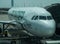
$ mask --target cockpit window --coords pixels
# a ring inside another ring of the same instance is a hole
[[[52,20],[53,19],[52,16],[42,16],[36,15],[38,16],[34,16],[30,19],[35,20]]]
[[[33,15],[32,20],[38,20],[38,16],[34,16]]]
[[[39,19],[44,20],[46,20],[46,16],[39,16]]]
[[[33,15],[32,20],[46,20],[46,16],[41,16],[37,15],[39,16],[34,16]]]
[[[47,16],[48,21],[49,20],[52,20],[53,19],[52,16]]]
[[[33,20],[35,16],[33,16],[32,19]]]
[[[38,20],[38,16],[35,16],[34,20]]]

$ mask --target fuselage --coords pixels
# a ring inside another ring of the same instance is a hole
[[[12,8],[8,11],[10,19],[12,20],[16,20],[17,24],[18,22],[24,25],[22,26],[28,31],[34,35],[41,37],[48,37],[52,36],[55,32],[55,22],[50,13],[45,10],[44,8],[36,7],[21,7],[23,8],[19,7],[21,8]],[[20,25],[19,23],[18,26]]]

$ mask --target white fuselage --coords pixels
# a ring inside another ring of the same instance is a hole
[[[15,21],[19,24],[17,25],[21,27],[20,22],[22,24],[25,29],[34,35],[41,37],[48,37],[52,36],[55,32],[55,22],[50,13],[45,10],[44,8],[36,7],[22,7],[18,8],[11,8],[8,12],[9,16],[11,20],[17,20]]]

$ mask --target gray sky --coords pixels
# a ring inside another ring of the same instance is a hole
[[[20,7],[29,6],[27,7],[31,6],[35,7],[34,6],[40,7],[44,7],[47,6],[51,4],[58,3],[60,3],[60,0],[13,0],[14,2],[14,7]],[[12,3],[11,4],[11,0],[0,0],[0,8],[10,8]]]

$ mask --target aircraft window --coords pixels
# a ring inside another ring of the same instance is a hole
[[[38,20],[38,16],[35,16],[34,20]]]
[[[33,16],[32,19],[33,20],[35,16]]]
[[[52,16],[47,16],[48,21],[49,20],[52,20],[53,19]]]
[[[33,15],[32,20],[38,20],[38,16],[34,16]]]
[[[44,20],[46,20],[46,16],[39,16],[39,19]]]

